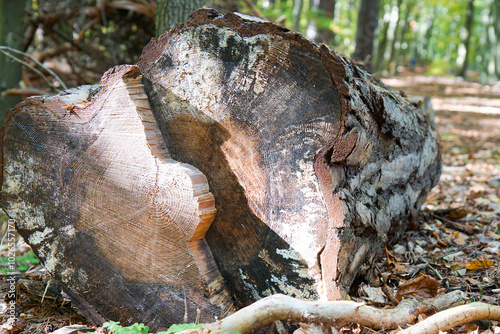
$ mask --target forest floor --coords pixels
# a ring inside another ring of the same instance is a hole
[[[401,239],[386,250],[386,254],[374,269],[371,282],[360,282],[352,291],[352,298],[382,307],[391,306],[391,295],[424,298],[448,291],[459,290],[469,293],[470,299],[500,305],[500,86],[485,86],[455,78],[431,77],[406,72],[394,77],[382,79],[385,84],[397,90],[402,90],[409,96],[429,97],[435,114],[436,125],[441,137],[443,165],[442,175],[439,183],[430,193],[420,215]],[[16,248],[16,264],[22,273],[18,275],[16,295],[16,302],[19,319],[11,330],[4,325],[0,327],[0,334],[35,333],[50,333],[60,327],[72,324],[87,324],[84,318],[72,309],[57,283],[51,280],[29,250],[21,241]],[[468,324],[452,329],[447,333],[500,333],[500,323],[486,321]],[[0,310],[8,305],[9,282],[4,279],[10,275],[5,275],[0,287]],[[4,241],[0,252],[3,267],[8,267],[8,250]],[[352,325],[342,331],[373,333],[373,330]],[[7,230],[7,222],[4,216],[2,232]]]

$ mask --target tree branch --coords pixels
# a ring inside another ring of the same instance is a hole
[[[45,66],[40,62],[27,53],[8,47],[4,46],[0,46],[0,52],[9,57],[15,61],[20,63],[28,67],[44,78],[44,79],[51,87],[55,88],[46,78],[41,72],[22,60],[14,56],[12,53],[18,54],[26,57],[33,61],[36,64],[53,76],[55,80],[57,80],[63,89],[67,90],[68,88],[57,74]]]
[[[393,309],[380,309],[356,302],[349,301],[316,302],[300,300],[280,294],[264,298],[245,308],[219,321],[204,326],[200,329],[183,331],[184,334],[193,333],[250,333],[266,325],[278,320],[294,323],[302,323],[322,325],[338,326],[348,323],[357,323],[375,329],[392,329],[412,323],[418,315],[431,310],[439,310],[464,301],[465,293],[458,291],[423,301],[406,299]]]
[[[500,321],[500,306],[495,306],[480,302],[476,302],[459,306],[438,313],[398,333],[399,334],[431,334],[438,333],[459,325],[479,320],[493,320]]]

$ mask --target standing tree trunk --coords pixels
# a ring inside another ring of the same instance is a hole
[[[401,8],[403,1],[404,0],[397,0],[396,6],[393,6],[392,12],[391,14],[395,19],[393,20],[394,24],[391,28],[391,34],[392,36],[390,49],[390,53],[387,59],[387,69],[391,71],[391,65],[392,63],[395,59],[396,50],[396,46],[398,42],[398,37],[400,29],[400,24]]]
[[[373,48],[375,35],[375,31],[377,27],[380,8],[380,0],[361,0],[359,7],[358,21],[357,25],[356,42],[355,50],[352,56],[353,59],[363,62],[370,70],[373,59]]]
[[[431,40],[433,36],[433,32],[435,29],[436,25],[435,21],[438,11],[438,9],[436,5],[433,9],[433,13],[426,19],[427,23],[425,27],[425,32],[422,44],[424,46],[421,48],[419,48],[421,54],[420,59],[424,60],[428,60],[432,59],[433,54],[431,54],[432,49],[431,46]]]
[[[329,46],[330,41],[333,37],[333,31],[329,28],[329,24],[333,21],[335,8],[335,0],[313,0],[310,7],[313,16],[315,17],[309,21],[306,31],[306,37],[311,40],[313,40],[318,43],[324,43]],[[328,21],[328,27],[326,24]]]
[[[377,54],[374,65],[374,71],[377,72],[383,70],[382,66],[385,62],[385,57],[388,41],[388,34],[390,23],[390,15],[385,13],[384,18],[384,23],[381,29],[380,29],[378,46],[377,47]]]
[[[500,0],[493,0],[491,7],[492,29],[490,34],[490,40],[492,44],[492,55],[493,53],[492,62],[492,71],[496,80],[500,80]]]
[[[399,58],[401,54],[402,45],[405,41],[405,36],[408,30],[409,24],[409,20],[410,14],[412,9],[415,4],[414,0],[411,0],[407,1],[405,5],[406,5],[404,16],[399,22],[400,22],[401,30],[397,30],[400,31],[399,36],[397,39],[399,42],[397,47],[395,51],[394,60],[395,64],[394,69],[394,74],[397,74],[397,69],[399,65]]]
[[[0,46],[6,46],[18,50],[22,48],[24,41],[23,33],[24,29],[25,5],[27,4],[22,0],[17,1],[5,0],[0,0]],[[21,78],[22,68],[20,64],[13,61],[6,56],[0,53],[0,125],[3,126],[7,110],[14,107],[16,103],[20,102],[19,98],[15,96],[5,96],[1,94],[8,89],[17,87]]]
[[[294,0],[293,5],[292,17],[292,21],[293,29],[297,31],[301,30],[300,29],[300,21],[303,8],[303,0]]]
[[[184,23],[188,19],[188,15],[197,9],[203,7],[204,3],[204,0],[156,0],[156,18],[155,22],[156,26],[156,36],[158,37],[166,31],[175,27],[180,24]]]
[[[479,45],[481,45],[481,49],[480,52],[482,60],[481,65],[479,68],[479,81],[486,84],[493,81],[497,81],[494,64],[495,54],[496,37],[494,33],[494,17],[492,12],[493,6],[493,2],[491,2],[489,7],[483,8],[481,15],[482,17],[487,19],[483,27],[484,30],[479,39]]]
[[[474,16],[474,0],[467,0],[467,4],[464,25],[461,30],[460,36],[461,38],[461,44],[459,45],[458,52],[457,65],[459,69],[457,75],[465,78],[468,67],[468,59],[470,42],[472,31]]]
[[[99,87],[83,87],[50,98],[32,97],[12,112],[4,134],[1,205],[51,274],[66,285],[94,319],[110,319],[124,323],[143,322],[155,330],[172,323],[200,320],[207,323],[270,294],[281,293],[308,300],[344,298],[356,277],[382,254],[383,246],[402,233],[410,216],[415,215],[440,174],[440,154],[437,135],[422,112],[335,51],[313,44],[299,34],[267,22],[248,21],[235,14],[222,15],[204,8],[193,13],[191,20],[154,40],[145,48],[137,66],[119,66],[106,72]]]

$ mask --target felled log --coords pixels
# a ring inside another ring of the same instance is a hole
[[[81,303],[103,318],[126,323],[142,322],[154,329],[185,321],[211,322],[263,297],[277,293],[310,300],[336,300],[344,298],[357,275],[363,274],[382,252],[383,245],[398,237],[418,210],[440,175],[440,154],[437,134],[424,114],[397,93],[389,90],[364,70],[336,52],[309,42],[297,33],[270,23],[249,21],[235,14],[222,15],[204,8],[193,13],[191,20],[152,41],[144,50],[137,66],[120,66],[105,72],[99,87],[85,86],[51,97],[33,97],[18,105],[8,120],[3,138],[2,208],[16,221],[18,230],[55,278],[62,282]]]

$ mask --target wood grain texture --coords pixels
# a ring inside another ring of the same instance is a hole
[[[337,53],[315,45],[296,33],[269,23],[249,21],[231,13],[224,15],[205,9],[192,13],[192,20],[147,45],[138,64],[144,75],[143,81],[155,115],[172,156],[199,168],[207,176],[218,206],[218,213],[207,235],[207,240],[221,271],[235,295],[248,290],[249,301],[273,292],[289,293],[304,285],[294,280],[275,280],[275,268],[287,268],[286,260],[277,255],[291,251],[309,268],[299,276],[313,278],[318,298],[335,299],[343,297],[357,275],[380,254],[383,244],[402,231],[409,216],[419,208],[428,191],[437,181],[440,171],[439,147],[436,134],[420,111],[410,106],[399,94],[389,91],[368,74]],[[265,243],[268,234],[290,246],[274,253]],[[273,264],[256,261],[264,250],[273,260]],[[316,298],[314,293],[308,293],[305,298]]]
[[[171,159],[149,107],[149,103],[142,87],[138,68],[134,66],[122,66],[110,70],[103,76],[101,92],[89,99],[86,88],[49,98],[38,97],[27,100],[11,115],[4,136],[4,166],[2,196],[2,205],[7,214],[16,220],[18,229],[44,263],[48,271],[110,319],[129,319],[133,313],[155,325],[183,322],[185,313],[193,322],[199,308],[202,318],[209,320],[219,313],[219,305],[212,305],[207,298],[206,286],[212,282],[205,282],[207,267],[213,271],[211,279],[217,279],[217,269],[211,255],[200,244],[215,214],[214,200],[205,177],[198,169]],[[200,273],[199,264],[204,266],[204,272]],[[200,249],[191,253],[190,248]]]
[[[256,299],[274,293],[281,292],[304,298],[317,298],[317,283],[322,282],[316,256],[325,243],[328,216],[313,166],[315,153],[326,143],[334,138],[340,124],[340,108],[338,96],[323,65],[313,52],[314,48],[295,33],[287,33],[283,36],[265,33],[245,38],[232,28],[219,28],[211,24],[195,26],[188,24],[186,28],[161,38],[146,49],[138,65],[144,73],[144,82],[153,110],[172,156],[199,168],[207,177],[217,202],[218,213],[207,235],[207,240],[222,273],[240,301],[247,304]],[[242,292],[247,292],[247,298],[243,298]],[[277,26],[261,23],[272,28]]]

